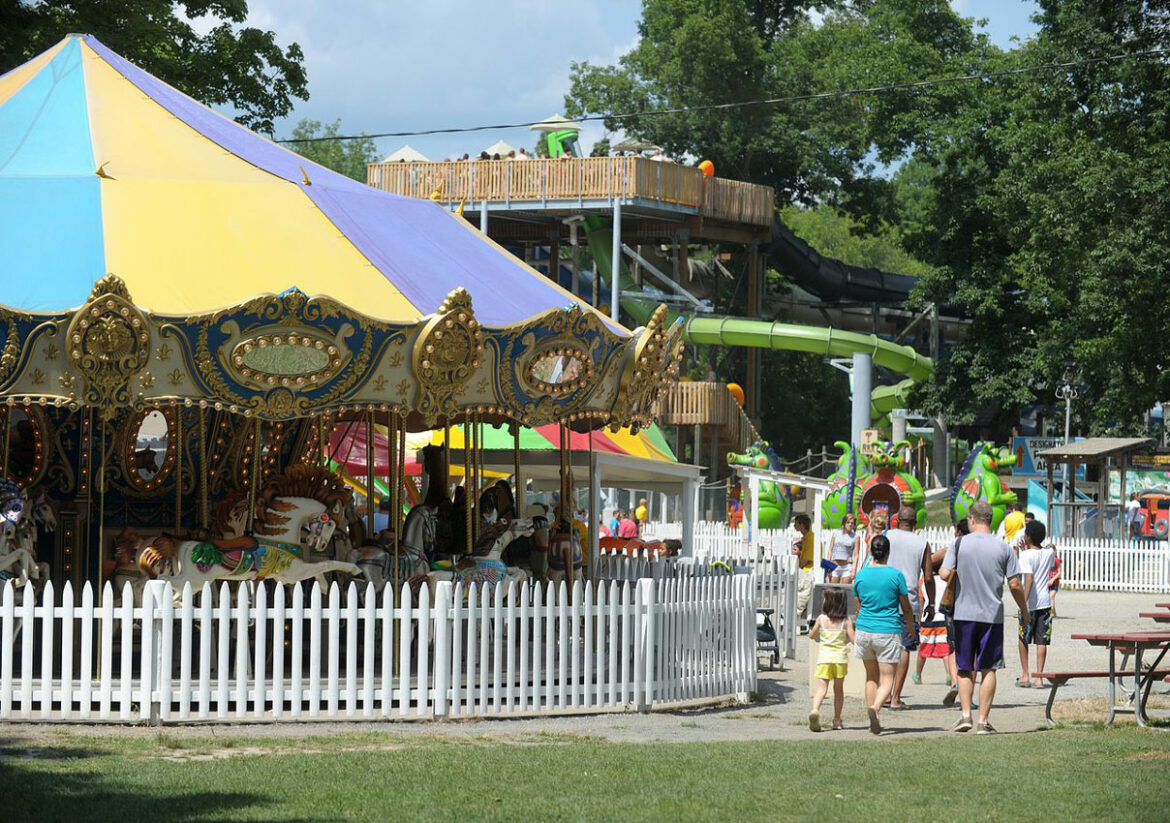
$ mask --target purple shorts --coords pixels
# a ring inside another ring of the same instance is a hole
[[[954,620],[954,643],[956,659],[956,666],[959,671],[980,671],[1003,668],[1003,624],[972,621]]]

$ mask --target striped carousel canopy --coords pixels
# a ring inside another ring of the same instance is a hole
[[[119,276],[142,309],[167,315],[195,315],[294,288],[309,296],[326,295],[379,321],[411,323],[437,310],[451,291],[461,286],[471,294],[479,322],[489,326],[510,326],[577,300],[435,203],[383,193],[326,169],[246,129],[132,65],[91,36],[73,35],[0,80],[0,303],[23,312],[59,312],[85,304],[96,282],[109,272]],[[607,319],[602,322],[623,337],[627,331]]]

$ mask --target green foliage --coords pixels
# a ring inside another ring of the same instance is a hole
[[[608,157],[611,151],[611,142],[609,137],[603,137],[594,143],[590,151],[590,157]]]
[[[272,133],[274,120],[291,112],[293,99],[308,99],[302,49],[295,42],[282,51],[271,31],[239,26],[248,16],[244,0],[33,0],[0,0],[0,74],[52,47],[68,33],[80,32],[94,35],[107,46],[154,75],[207,105],[230,106],[239,122],[260,132]],[[189,21],[200,17],[221,21],[204,34],[198,34]]]
[[[377,161],[377,148],[372,138],[364,137],[353,140],[321,139],[320,138],[334,138],[341,133],[340,120],[324,125],[317,120],[303,119],[293,129],[291,139],[295,141],[319,138],[312,142],[294,142],[289,144],[292,149],[303,156],[319,164],[364,183],[367,179],[367,164]]]
[[[639,28],[639,44],[611,67],[574,63],[566,106],[568,115],[620,113],[799,95],[899,82],[963,71],[989,47],[943,0],[853,3],[831,2],[712,0],[646,0]],[[894,213],[890,187],[873,161],[890,162],[905,156],[928,125],[957,104],[950,93],[928,98],[909,92],[678,114],[631,120],[606,120],[606,126],[663,146],[667,154],[710,158],[721,176],[772,185],[780,204],[796,202],[811,206],[826,198],[869,220]],[[824,12],[818,25],[809,16],[811,8]]]
[[[898,182],[898,200],[906,214],[906,237],[912,251],[935,267],[921,282],[921,296],[961,307],[974,320],[965,339],[941,365],[922,395],[923,403],[961,420],[976,404],[995,399],[1009,412],[1035,400],[1052,404],[1054,387],[1070,357],[1082,365],[1086,400],[1073,405],[1075,428],[1093,433],[1137,431],[1144,410],[1170,395],[1170,347],[1163,329],[1170,312],[1170,235],[1165,218],[1170,201],[1170,67],[1162,60],[1143,59],[1092,64],[1060,71],[1018,75],[974,90],[968,107],[940,125]],[[1042,1],[1039,36],[1004,57],[1006,67],[1107,56],[1170,45],[1165,20],[1170,3],[1100,3]]]
[[[823,204],[813,210],[789,206],[781,210],[781,219],[798,236],[807,242],[821,254],[835,258],[851,265],[878,268],[889,272],[920,277],[931,269],[907,253],[902,245],[900,229],[896,226],[883,226],[879,234],[864,234],[856,220],[832,207]]]

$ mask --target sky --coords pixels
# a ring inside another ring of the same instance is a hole
[[[274,31],[280,44],[299,43],[304,52],[311,99],[297,102],[292,114],[277,124],[276,137],[286,137],[302,117],[325,122],[340,120],[342,133],[405,131],[539,120],[561,111],[573,61],[610,65],[636,44],[641,5],[633,0],[578,0],[568,3],[545,0],[495,0],[486,4],[454,0],[411,2],[394,0],[249,0],[248,25]],[[532,150],[537,134],[525,128],[478,133],[379,139],[376,144],[382,156],[408,143],[434,161],[477,152],[500,140]],[[1036,7],[1030,0],[953,0],[952,4],[963,16],[987,18],[984,29],[998,46],[1011,48],[1011,36],[1025,38],[1036,29],[1028,19]],[[605,133],[600,123],[587,123],[581,139],[586,147]]]

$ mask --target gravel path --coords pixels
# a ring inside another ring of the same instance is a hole
[[[760,671],[757,701],[746,706],[709,707],[644,714],[628,713],[438,722],[359,723],[355,722],[286,723],[186,726],[167,726],[167,736],[186,738],[298,738],[331,733],[385,731],[398,737],[480,737],[565,739],[574,736],[593,737],[615,742],[697,742],[807,739],[815,736],[807,729],[807,638],[798,640],[798,660],[785,662],[785,671]],[[1142,621],[1136,614],[1154,609],[1154,603],[1170,601],[1170,595],[1138,595],[1062,591],[1048,665],[1051,670],[1106,667],[1106,651],[1069,638],[1073,633],[1124,631],[1155,627],[1152,621]],[[927,664],[922,685],[908,683],[903,693],[912,710],[882,713],[888,736],[943,734],[956,717],[956,711],[940,707],[946,688],[941,665],[932,661]],[[1021,733],[1043,728],[1047,689],[1024,689],[1013,687],[1021,668],[1013,639],[1014,623],[1008,623],[1007,668],[1001,672],[996,703],[991,718],[1000,733]],[[149,737],[158,734],[157,728],[137,726],[42,724],[3,724],[4,735],[36,741],[68,733]],[[824,739],[868,739],[862,702],[847,698],[844,715],[847,728],[843,732],[816,735]],[[1105,697],[1104,681],[1075,681],[1061,690],[1060,700]],[[831,712],[831,698],[824,708]]]

